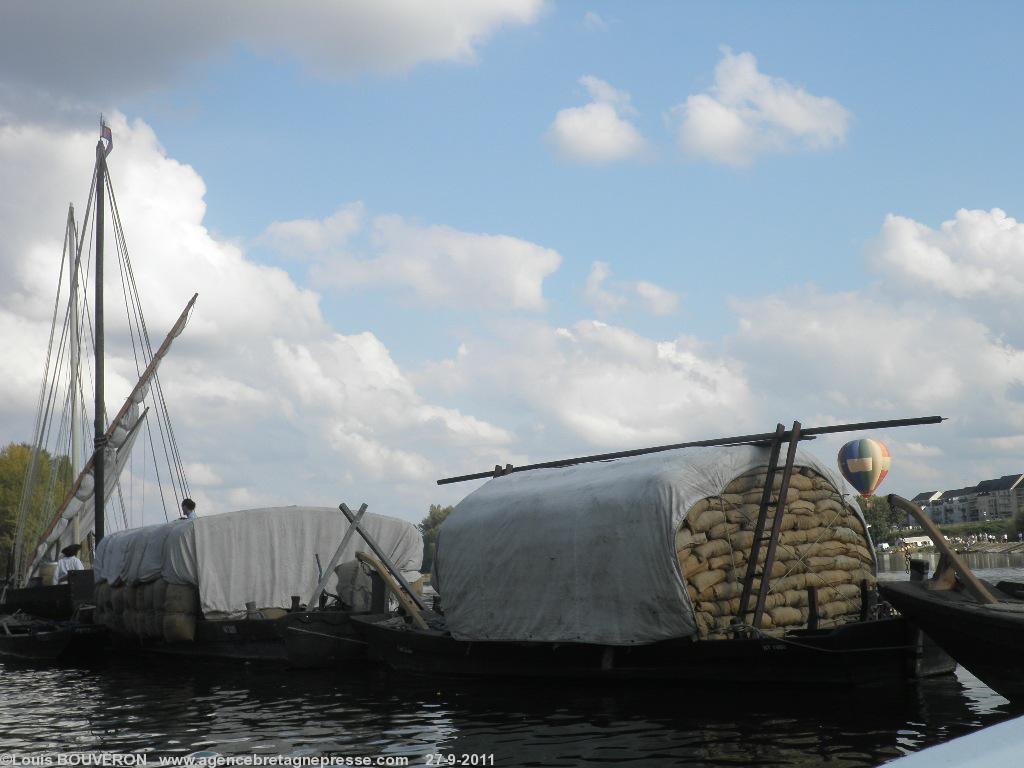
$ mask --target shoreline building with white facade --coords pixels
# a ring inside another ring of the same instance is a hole
[[[1012,518],[1019,512],[1024,512],[1024,474],[1013,474],[990,480],[982,481],[975,486],[941,491],[928,491],[917,494],[912,501],[926,511],[936,524],[947,524],[1006,519]],[[908,525],[916,524],[908,515]]]

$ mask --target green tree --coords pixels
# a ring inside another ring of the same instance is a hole
[[[453,509],[452,506],[443,507],[435,504],[430,506],[427,516],[417,526],[423,537],[424,549],[423,564],[420,572],[427,573],[432,573],[438,537],[441,526]]]
[[[901,515],[891,508],[886,497],[873,495],[866,499],[859,495],[856,500],[870,528],[871,540],[876,544],[884,542],[893,543],[896,536]]]
[[[24,484],[32,453],[32,447],[26,444],[11,443],[0,451],[0,579],[8,575],[16,530],[18,513]],[[52,509],[53,501],[47,504],[48,489],[52,472],[56,472],[54,488],[55,504],[61,503],[73,481],[68,457],[62,456],[55,458],[44,450],[41,456],[31,499],[27,524],[27,546],[34,546],[50,521],[46,512],[48,506]]]

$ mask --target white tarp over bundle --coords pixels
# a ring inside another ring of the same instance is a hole
[[[692,607],[675,552],[675,534],[688,511],[700,499],[718,495],[738,476],[768,464],[769,449],[750,446],[684,449],[617,460],[515,473],[491,480],[459,503],[440,529],[433,582],[441,595],[449,631],[459,640],[566,642],[629,645],[687,636],[696,633]],[[841,489],[841,481],[810,456],[798,450],[796,465],[811,467]]]
[[[235,511],[113,533],[103,539],[97,549],[94,564],[96,582],[106,581],[112,585],[145,583],[160,578],[172,584],[190,584],[198,587],[201,610],[206,616],[244,613],[246,602],[255,602],[258,608],[289,608],[292,594],[308,600],[319,580],[315,554],[326,567],[350,524],[338,509],[296,506]],[[360,523],[398,568],[416,579],[422,559],[422,536],[411,523],[367,512]],[[355,561],[355,551],[372,551],[358,533],[352,537],[339,562]],[[326,591],[336,592],[337,580],[333,574]]]

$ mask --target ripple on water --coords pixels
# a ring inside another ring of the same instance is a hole
[[[589,766],[681,764],[695,766],[809,766],[826,763],[834,768],[870,766],[1004,719],[1015,713],[1006,702],[966,672],[891,691],[780,694],[749,687],[721,698],[685,685],[606,688],[595,686],[424,683],[374,672],[294,673],[256,665],[178,663],[160,659],[145,663],[125,660],[96,671],[72,668],[36,668],[0,663],[5,694],[0,699],[0,750],[30,752],[97,749],[183,755],[203,748],[221,753],[265,753],[300,755],[400,755],[420,764],[427,753],[494,754],[496,766]]]

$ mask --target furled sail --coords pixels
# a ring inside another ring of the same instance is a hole
[[[78,491],[70,494],[64,505],[62,514],[56,518],[49,532],[37,547],[28,570],[28,577],[34,575],[40,564],[45,561],[57,559],[61,549],[71,544],[79,543],[80,534],[76,536],[75,531],[84,532],[93,531],[95,523],[95,488],[91,460],[74,484]],[[105,449],[105,467],[109,468],[104,479],[104,501],[108,500],[116,488],[124,467],[130,457],[135,440],[146,420],[148,409],[139,414],[137,405],[125,415],[113,431],[115,438]]]
[[[20,529],[16,540],[16,573],[23,575],[21,584],[26,584],[44,561],[55,559],[61,549],[74,541],[76,531],[83,537],[94,528],[94,495],[93,458],[91,458],[78,476],[38,542],[23,541],[24,532]],[[183,331],[198,295],[194,294],[141,375],[137,383],[111,422],[105,434],[104,479],[104,500],[108,499],[115,489],[135,441],[145,422],[148,411],[140,412],[140,408],[160,364],[175,338]]]

